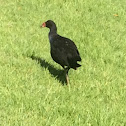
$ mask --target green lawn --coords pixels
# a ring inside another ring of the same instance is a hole
[[[66,0],[19,0],[0,0],[0,126],[126,126],[126,0],[75,0],[67,2]],[[41,30],[40,25],[48,19],[53,20],[57,25],[59,34],[69,38],[75,42],[82,58],[81,67],[76,71],[71,69],[69,73],[70,82],[70,86],[63,85],[64,81],[64,75],[61,67],[53,61],[50,55],[50,46],[48,36],[49,29],[45,28]],[[33,54],[34,58],[30,58]]]

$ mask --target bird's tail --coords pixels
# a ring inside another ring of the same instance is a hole
[[[77,68],[81,66],[80,64],[76,63],[76,67],[72,68],[76,70]]]
[[[81,65],[77,63],[76,66],[76,67],[80,67]]]

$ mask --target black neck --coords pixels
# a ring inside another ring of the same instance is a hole
[[[50,29],[50,33],[53,34],[51,33],[56,34],[57,34],[57,28],[54,24]]]

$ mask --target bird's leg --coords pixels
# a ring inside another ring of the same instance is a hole
[[[68,75],[66,72],[66,76],[67,86],[69,84],[69,80]]]
[[[65,73],[67,85],[69,84],[68,72],[70,68],[65,68],[64,71],[65,69]]]

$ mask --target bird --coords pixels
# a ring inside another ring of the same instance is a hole
[[[71,68],[75,70],[79,67],[82,66],[76,62],[81,61],[80,53],[79,52],[77,48],[77,47],[73,41],[68,38],[61,36],[57,33],[57,27],[54,21],[50,20],[45,21],[47,22],[41,23],[43,24],[39,27],[45,28],[44,27],[50,28],[48,29],[50,30],[48,35],[50,44],[50,50],[51,56],[54,61],[60,65],[61,65],[65,72],[65,73],[66,84],[70,84],[69,83],[68,73]]]

